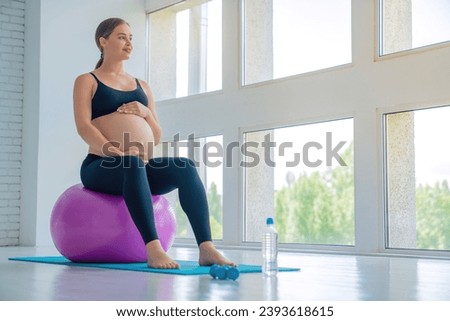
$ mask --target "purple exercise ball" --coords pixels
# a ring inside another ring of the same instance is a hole
[[[53,208],[50,221],[50,230],[53,241],[58,251],[65,257],[74,262],[104,262],[119,263],[146,262],[147,258],[144,242],[129,213],[128,209],[122,196],[100,193],[84,188],[82,184],[77,184],[65,190],[57,200]],[[176,230],[176,222],[174,213],[167,198],[160,196],[152,196],[155,223],[159,239],[164,250],[167,251],[173,243]]]

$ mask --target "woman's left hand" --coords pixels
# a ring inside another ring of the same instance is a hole
[[[137,115],[143,118],[145,118],[149,117],[150,113],[150,112],[149,108],[145,106],[141,103],[137,101],[135,101],[124,104],[116,110],[120,113]]]

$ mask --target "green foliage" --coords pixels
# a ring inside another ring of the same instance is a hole
[[[283,188],[275,193],[275,214],[277,227],[279,234],[280,242],[289,243],[330,244],[350,245],[354,244],[354,205],[353,160],[353,147],[352,145],[341,155],[347,166],[341,166],[325,172],[316,171],[309,174],[302,174],[291,186]]]
[[[276,220],[281,242],[292,243],[327,244],[334,244],[349,245],[354,244],[354,206],[353,149],[351,145],[342,156],[348,166],[339,167],[325,173],[315,172],[308,175],[303,174],[290,186],[277,191],[275,196]],[[416,215],[417,249],[450,250],[450,189],[447,180],[445,180],[434,185],[435,186],[421,185],[416,188]]]
[[[419,185],[416,191],[416,213],[417,235],[417,247],[423,249],[450,250],[450,192],[448,183],[445,179],[444,181],[435,183],[435,187]]]
[[[277,229],[279,233],[280,242],[289,243],[324,244],[354,245],[354,202],[353,143],[341,155],[347,166],[340,166],[325,172],[316,171],[309,174],[303,173],[289,186],[275,192],[275,213]],[[416,194],[417,249],[450,250],[450,192],[448,181],[437,182],[434,186],[422,185],[417,187]],[[209,206],[212,233],[214,240],[223,238],[222,223],[222,203],[221,196],[217,192],[217,186],[213,182],[208,189],[207,197]],[[177,237],[187,237],[189,224],[178,201],[176,206],[177,226]]]

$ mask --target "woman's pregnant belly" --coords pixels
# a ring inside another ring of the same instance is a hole
[[[124,114],[117,112],[115,112],[110,114],[94,119],[93,124],[113,145],[125,153],[129,152],[134,155],[138,154],[140,158],[146,162],[152,157],[154,138],[151,128],[145,120],[145,119],[139,116],[131,114]],[[115,155],[109,152],[104,147],[102,151],[97,151],[92,148],[90,148],[89,152],[100,155]]]

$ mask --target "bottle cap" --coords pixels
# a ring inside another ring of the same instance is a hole
[[[266,220],[266,224],[269,225],[273,225],[274,223],[274,221],[272,217],[268,217]]]

